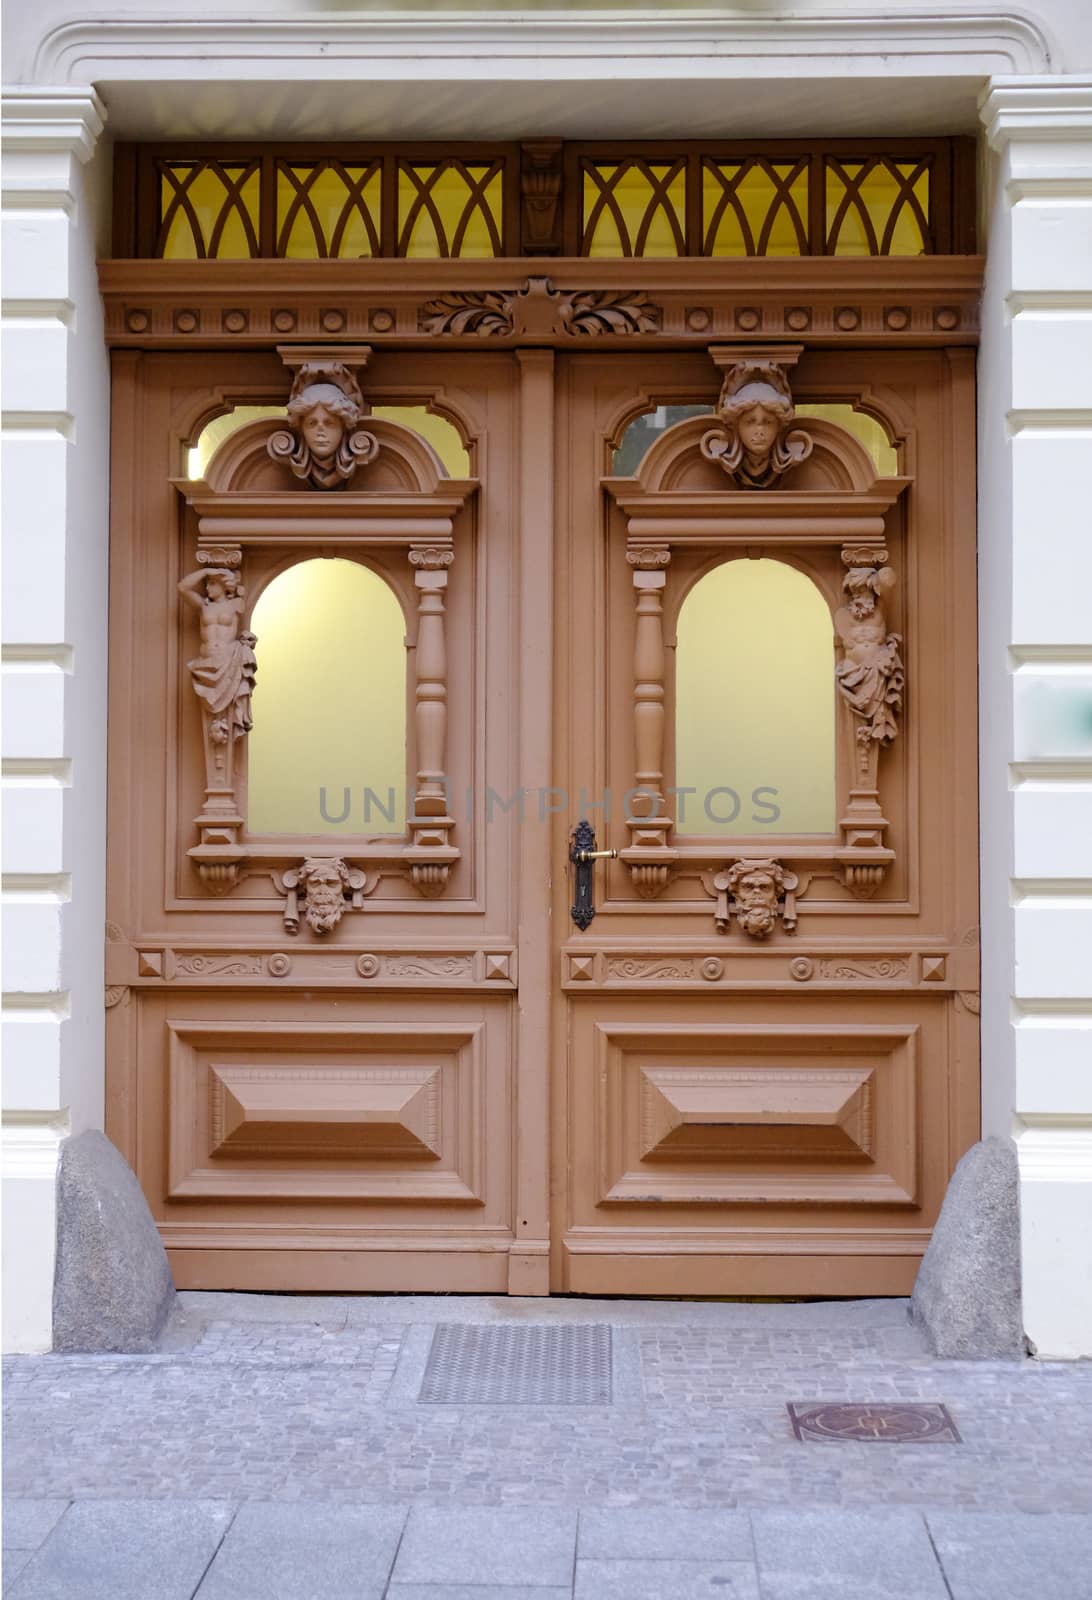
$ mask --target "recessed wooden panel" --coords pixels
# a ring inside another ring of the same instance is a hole
[[[438,1157],[440,1134],[441,1067],[424,1065],[333,1068],[302,1064],[288,1071],[245,1063],[209,1063],[210,1155],[309,1156],[320,1158],[395,1159]]]
[[[601,1201],[610,1202],[912,1204],[916,1198],[917,1140],[916,1026],[895,1024],[876,1027],[849,1021],[835,1024],[691,1024],[634,1026],[594,1025],[601,1084],[600,1139]]]
[[[797,1067],[775,1066],[764,1070],[720,1064],[712,1067],[647,1066],[641,1068],[641,1152],[643,1160],[662,1159],[721,1161],[761,1158],[771,1159],[872,1157],[873,1069],[867,1068],[809,1070]]]
[[[362,1022],[354,1027],[288,1019],[276,1022],[231,1024],[168,1021],[170,1198],[211,1200],[233,1198],[438,1200],[481,1203],[483,1108],[482,1026]]]

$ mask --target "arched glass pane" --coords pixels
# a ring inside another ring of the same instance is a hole
[[[873,459],[879,476],[897,476],[899,472],[898,454],[879,421],[866,412],[855,410],[848,402],[830,403],[801,403],[796,405],[797,416],[821,418],[832,422],[845,429],[862,443]]]
[[[700,415],[712,415],[712,406],[700,404],[661,405],[634,418],[625,428],[618,447],[613,454],[612,470],[615,476],[633,476],[650,448],[668,429],[681,421]]]
[[[398,423],[410,429],[426,440],[438,456],[447,475],[453,478],[470,477],[470,457],[457,430],[447,418],[432,413],[424,406],[380,406],[372,407],[371,415]],[[190,480],[200,480],[205,474],[215,450],[235,431],[247,424],[265,417],[285,418],[285,406],[250,406],[242,405],[213,419],[205,426],[188,452],[187,475]]]
[[[371,570],[347,559],[305,560],[278,576],[259,597],[252,616],[258,666],[253,702],[254,725],[248,737],[248,831],[318,835],[400,833],[404,830],[406,774],[406,655],[404,614],[391,588]]]
[[[771,559],[728,561],[706,574],[688,594],[678,618],[676,684],[676,787],[695,791],[677,799],[675,815],[680,833],[755,836],[834,832],[835,820],[835,699],[833,625],[828,605],[817,587],[795,568]]]

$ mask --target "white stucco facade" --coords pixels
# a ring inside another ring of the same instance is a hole
[[[50,1346],[57,1144],[66,1134],[102,1124],[107,612],[108,370],[93,264],[109,250],[111,138],[658,136],[980,133],[983,247],[988,262],[980,368],[980,616],[983,1130],[1016,1138],[1021,1170],[1026,1331],[1043,1356],[1092,1355],[1092,524],[1087,480],[1092,461],[1092,19],[1082,0],[1046,0],[1009,11],[946,5],[928,11],[904,0],[822,6],[803,0],[775,15],[752,6],[583,10],[313,8],[302,0],[267,1],[244,17],[208,3],[83,6],[64,0],[8,9],[3,168],[4,336],[4,1348],[40,1351]]]

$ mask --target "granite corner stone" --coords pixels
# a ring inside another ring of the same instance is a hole
[[[154,1349],[174,1303],[175,1289],[165,1250],[137,1178],[114,1145],[98,1130],[88,1130],[61,1143],[57,1183],[57,1250],[53,1298],[53,1349],[62,1352],[146,1352]]]
[[[961,1359],[1021,1359],[1028,1351],[1022,1323],[1019,1186],[1016,1149],[1009,1138],[990,1137],[972,1146],[960,1160],[951,1179],[933,1235],[922,1260],[910,1304],[910,1319],[921,1328],[937,1357]]]

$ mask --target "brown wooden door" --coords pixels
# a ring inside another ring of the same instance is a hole
[[[728,469],[716,401],[741,351],[557,355],[548,349],[365,351],[332,346],[293,353],[124,351],[114,358],[108,1130],[141,1176],[182,1287],[665,1293],[891,1293],[908,1289],[951,1169],[977,1127],[972,358],[965,351],[809,352],[785,366],[798,409],[774,480],[748,488]],[[618,858],[594,866],[595,919],[575,927],[569,833],[583,815]],[[243,405],[256,411],[191,472],[187,454],[210,420]],[[669,789],[694,788],[689,818]],[[285,428],[288,389],[302,402]]]
[[[570,357],[560,377],[562,506],[558,524],[558,766],[569,794],[612,799],[610,817],[577,804],[618,858],[595,865],[596,917],[584,932],[574,925],[560,884],[553,900],[560,976],[555,1043],[554,1283],[573,1292],[720,1294],[876,1294],[908,1292],[955,1160],[977,1135],[977,933],[972,357],[935,350],[918,354],[807,352],[785,368],[810,447],[786,433],[787,468],[759,487],[721,464],[733,432],[711,415],[719,385],[711,361],[696,355]],[[737,364],[745,350],[714,350],[726,387],[770,377]]]

